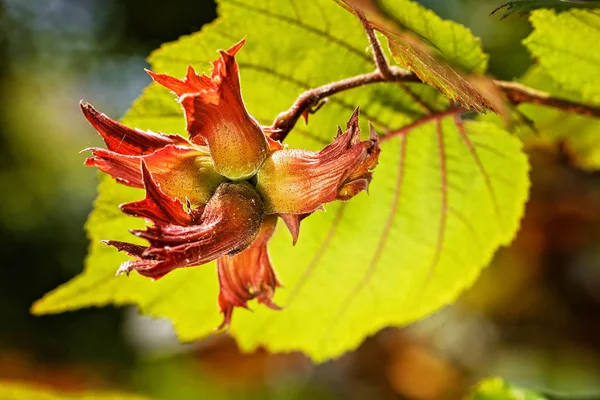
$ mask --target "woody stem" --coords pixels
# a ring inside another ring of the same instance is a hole
[[[385,79],[391,79],[393,75],[390,66],[379,41],[374,31],[365,15],[361,11],[355,10],[355,12],[359,19],[367,35],[370,44],[371,52],[372,52],[377,69],[380,73]]]
[[[329,96],[355,88],[377,83],[408,82],[424,83],[415,73],[409,70],[395,66],[390,66],[374,31],[365,15],[360,11],[354,10],[361,23],[369,40],[371,50],[377,70],[373,72],[359,75],[334,82],[306,91],[299,96],[289,109],[279,114],[271,126],[266,128],[273,140],[283,141],[303,114],[311,111],[314,107],[318,107]],[[494,80],[493,82],[498,89],[502,91],[507,101],[514,105],[529,103],[558,109],[572,113],[592,117],[600,118],[600,107],[587,105],[556,97],[548,93],[525,86],[517,82]],[[449,111],[454,114],[467,110],[450,107]],[[401,131],[405,128],[401,128],[395,131]]]
[[[391,76],[387,79],[378,71],[364,74],[334,82],[312,89],[308,90],[301,94],[289,109],[279,114],[271,126],[266,129],[271,133],[271,139],[283,141],[303,114],[324,99],[332,95],[369,84],[396,82],[422,82],[415,74],[407,70],[396,68],[390,68]],[[503,92],[507,100],[514,105],[527,103],[559,109],[568,112],[596,118],[600,118],[600,107],[588,105],[552,96],[548,93],[525,86],[516,82],[502,81],[495,80],[494,84]]]

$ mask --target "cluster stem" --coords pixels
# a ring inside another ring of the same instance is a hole
[[[278,115],[271,126],[265,128],[273,140],[283,141],[296,124],[301,116],[318,110],[323,103],[329,97],[342,92],[371,84],[406,82],[423,83],[419,77],[410,70],[390,65],[384,53],[372,26],[364,14],[360,11],[354,10],[361,22],[368,38],[376,69],[375,71],[347,78],[308,90],[300,94],[291,107]],[[553,96],[546,92],[534,89],[513,81],[493,80],[494,85],[501,91],[508,102],[515,106],[526,103],[549,107],[585,116],[600,118],[600,107],[588,105]],[[450,114],[467,111],[459,107],[452,106],[446,111]],[[407,127],[403,127],[387,134],[404,131]],[[426,116],[422,119],[429,120],[430,116]],[[444,110],[441,114],[447,113]]]

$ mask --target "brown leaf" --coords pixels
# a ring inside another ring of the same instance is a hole
[[[387,38],[389,47],[394,60],[404,67],[410,68],[424,83],[432,85],[452,101],[460,103],[464,107],[482,113],[489,111],[498,112],[496,95],[491,91],[484,91],[477,89],[483,85],[474,86],[471,82],[472,78],[468,78],[454,69],[438,56],[419,39],[415,36],[406,32],[400,32],[396,33],[371,22],[372,26]],[[488,79],[483,77],[476,77],[480,81]]]

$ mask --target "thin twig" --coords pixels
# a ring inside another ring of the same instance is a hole
[[[393,74],[390,68],[390,66],[379,41],[365,14],[358,10],[354,10],[359,19],[366,33],[369,40],[371,51],[372,52],[377,69],[381,74],[384,78],[388,80],[392,78]]]
[[[390,70],[392,74],[390,78],[384,78],[379,71],[364,74],[328,84],[306,91],[300,95],[291,107],[277,116],[271,127],[267,127],[266,131],[270,133],[272,139],[282,141],[293,128],[303,113],[310,109],[329,96],[354,88],[364,86],[368,84],[383,82],[405,81],[408,82],[419,82],[420,80],[413,74],[410,71],[398,68],[394,68]]]
[[[548,93],[525,86],[517,82],[497,81],[493,82],[502,90],[508,101],[514,105],[518,105],[524,103],[528,103],[550,107],[560,109],[572,113],[593,117],[600,118],[600,107],[586,105],[555,97]]]
[[[271,127],[266,128],[272,139],[282,141],[293,128],[304,112],[315,106],[321,101],[329,96],[351,89],[375,83],[398,82],[423,82],[413,73],[404,69],[391,66],[390,70],[392,74],[390,78],[384,78],[379,71],[364,74],[331,83],[306,91],[300,95],[291,107],[278,115]],[[525,86],[516,82],[502,81],[495,80],[495,84],[504,94],[507,100],[514,105],[527,103],[559,109],[568,112],[593,117],[600,118],[600,107],[583,104],[555,97],[548,93]]]
[[[289,109],[279,114],[271,126],[264,128],[272,139],[282,141],[293,128],[300,117],[306,113],[314,113],[322,106],[327,97],[344,91],[374,83],[391,82],[416,82],[423,83],[415,73],[399,67],[390,65],[371,25],[364,13],[355,9],[354,11],[366,32],[377,69],[376,71],[341,80],[308,90],[301,94]],[[600,107],[586,105],[555,97],[548,93],[533,89],[516,82],[499,81],[495,79],[494,84],[503,92],[507,100],[514,105],[529,103],[550,107],[582,115],[600,118]],[[427,122],[440,116],[456,114],[467,110],[460,107],[452,107],[440,113],[431,114],[431,110],[422,102],[420,102],[430,113],[424,118],[393,133],[394,136],[406,128],[411,128],[422,121]]]

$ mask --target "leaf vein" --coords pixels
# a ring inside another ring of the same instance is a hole
[[[341,319],[348,309],[353,301],[363,288],[367,286],[375,272],[388,241],[390,232],[397,215],[398,207],[402,191],[402,185],[404,181],[405,171],[405,164],[407,148],[408,134],[400,135],[400,145],[397,177],[394,192],[387,219],[374,254],[367,269],[358,283],[354,287],[349,294],[344,300],[338,311],[338,313],[334,321]]]
[[[440,217],[434,255],[425,281],[424,288],[428,285],[434,275],[441,258],[444,245],[445,235],[447,222],[448,204],[448,183],[446,159],[446,154],[443,131],[442,122],[439,118],[436,121],[436,132],[440,164],[440,182],[441,198]]]
[[[274,13],[268,10],[257,7],[255,7],[233,0],[223,0],[222,3],[229,3],[243,9],[268,16],[276,20],[280,20],[288,23],[288,24],[296,26],[305,30],[323,37],[347,50],[363,59],[366,63],[371,64],[372,59],[361,50],[350,45],[345,41],[315,27],[284,15]]]
[[[321,244],[310,261],[302,275],[290,292],[285,307],[289,308],[298,295],[312,273],[316,268],[334,238],[343,216],[347,203],[342,203],[338,209],[333,219],[330,227]]]
[[[492,184],[490,175],[487,171],[480,158],[475,147],[467,135],[464,124],[456,118],[454,120],[459,133],[460,138],[467,148],[469,152],[484,180],[486,187],[491,199],[496,217],[499,225],[502,226],[502,221],[497,198]]]

